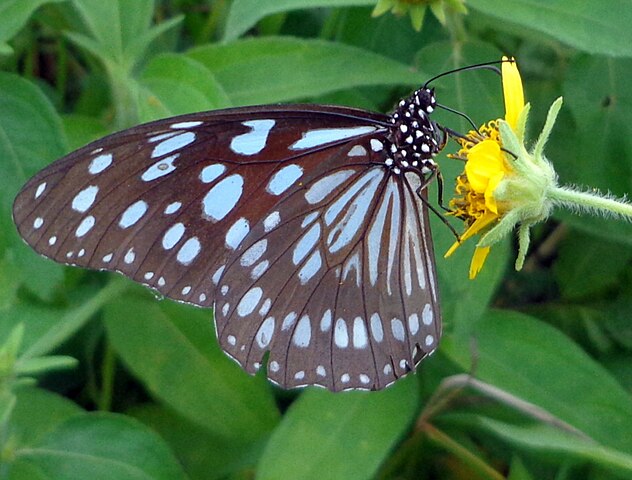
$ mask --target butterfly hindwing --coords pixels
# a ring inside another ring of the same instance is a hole
[[[255,227],[217,279],[219,292],[216,307],[216,330],[223,348],[252,374],[261,368],[265,353],[269,351],[267,371],[270,378],[284,387],[318,384],[333,390],[356,388],[375,389],[382,388],[412,370],[421,358],[435,349],[440,333],[440,323],[431,249],[426,253],[430,241],[427,219],[411,186],[374,161],[369,138],[338,147],[341,153],[328,152],[331,157],[347,154],[350,161],[304,183],[296,191],[282,199],[264,222]],[[357,164],[360,151],[368,157]]]

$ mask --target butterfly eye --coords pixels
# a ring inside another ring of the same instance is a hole
[[[60,263],[119,272],[175,300],[213,308],[217,336],[223,349],[251,374],[265,367],[270,379],[283,387],[318,384],[335,391],[355,388],[380,390],[414,369],[417,363],[436,348],[441,329],[433,251],[423,187],[432,176],[433,158],[445,144],[445,130],[428,117],[435,104],[433,90],[421,89],[401,102],[391,116],[347,108],[313,105],[247,107],[194,114],[144,124],[104,138],[66,156],[35,175],[16,196],[13,215],[20,234],[37,251]]]

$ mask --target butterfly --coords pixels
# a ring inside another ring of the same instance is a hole
[[[420,361],[435,350],[441,334],[441,318],[425,187],[438,172],[434,157],[446,144],[449,131],[429,118],[437,105],[433,89],[423,86],[401,102],[390,116],[346,107],[318,105],[273,105],[237,108],[190,114],[150,122],[104,137],[52,163],[29,180],[16,197],[12,214],[20,235],[37,252],[60,263],[100,270],[116,271],[175,300],[214,309],[215,332],[222,349],[252,375],[264,367],[270,380],[285,388],[317,384],[334,391],[353,389],[380,390],[413,370]]]

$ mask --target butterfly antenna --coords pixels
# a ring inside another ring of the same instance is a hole
[[[466,114],[457,110],[453,109],[442,104],[437,103],[436,106],[450,112],[462,117],[463,118],[472,126],[473,130],[477,131],[478,133],[478,128],[474,123],[472,119]]]
[[[448,75],[465,71],[474,70],[485,69],[493,71],[499,75],[501,75],[501,72],[497,65],[501,64],[504,62],[513,62],[512,58],[506,60],[494,61],[481,63],[467,66],[461,67],[441,73],[430,79],[425,83],[423,88],[427,88],[429,84],[433,82],[438,79]]]

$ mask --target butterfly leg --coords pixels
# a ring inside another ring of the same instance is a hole
[[[431,169],[429,177],[422,177],[421,185],[417,188],[416,193],[419,198],[434,214],[438,216],[441,220],[450,230],[458,241],[460,241],[460,236],[453,226],[449,223],[444,214],[440,212],[437,208],[432,205],[422,193],[423,191],[433,179],[437,178],[438,192],[438,203],[442,209],[449,212],[451,210],[442,205],[443,187],[443,178],[437,165],[432,162],[432,167],[427,167]]]

